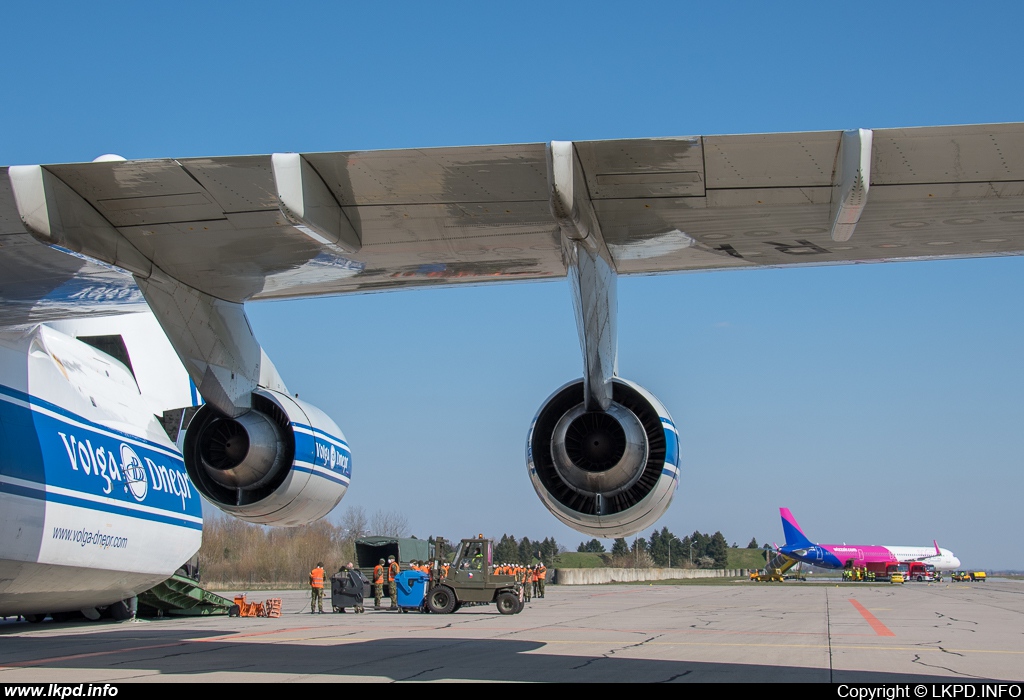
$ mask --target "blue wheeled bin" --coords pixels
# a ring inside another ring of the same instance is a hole
[[[410,610],[425,610],[425,600],[427,585],[429,579],[428,575],[422,572],[413,570],[399,572],[396,578],[397,604],[400,610],[404,613]]]

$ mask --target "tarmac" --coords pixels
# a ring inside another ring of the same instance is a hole
[[[0,623],[0,683],[35,682],[79,683],[197,681],[226,682],[377,681],[620,682],[963,682],[1024,680],[1024,581],[992,579],[984,583],[908,583],[904,585],[734,582],[693,585],[629,585],[549,586],[545,599],[532,601],[520,614],[503,616],[493,606],[465,607],[451,615],[372,611],[372,603],[365,614],[309,614],[308,593],[298,591],[249,593],[249,600],[282,597],[284,613],[280,618],[167,618],[147,621],[54,623]]]

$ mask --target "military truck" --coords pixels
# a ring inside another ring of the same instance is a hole
[[[483,538],[463,539],[453,557],[447,572],[439,571],[434,584],[426,593],[426,606],[432,613],[445,614],[454,612],[466,605],[480,605],[495,604],[499,612],[504,615],[520,613],[524,607],[522,586],[510,575],[495,575],[492,571],[494,546],[491,540]],[[443,541],[437,540],[438,551],[444,551]]]

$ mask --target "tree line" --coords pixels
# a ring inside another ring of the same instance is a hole
[[[720,530],[711,535],[697,531],[680,539],[665,527],[660,530],[653,530],[649,538],[637,537],[631,545],[624,537],[614,540],[609,556],[603,558],[613,566],[620,566],[624,568],[672,567],[691,568],[727,568],[729,544]],[[580,544],[576,552],[607,553],[603,543],[596,538]],[[754,549],[759,548],[755,538],[746,547]]]
[[[494,547],[494,563],[512,563],[529,565],[540,562],[554,562],[558,554],[563,550],[553,537],[548,537],[543,540],[531,540],[527,537],[517,540],[514,535],[504,534]]]
[[[400,538],[412,536],[407,519],[398,512],[378,511],[369,516],[360,506],[345,509],[336,523],[325,519],[302,527],[280,528],[255,525],[227,516],[207,514],[204,520],[203,541],[198,557],[199,572],[203,582],[224,586],[246,586],[294,583],[299,586],[305,585],[310,571],[318,562],[322,562],[329,573],[350,561],[355,562],[355,540],[371,535]],[[495,562],[531,564],[540,561],[551,564],[562,549],[552,536],[542,540],[518,539],[506,533],[495,545]],[[447,540],[447,551],[438,555],[450,558],[459,539]]]

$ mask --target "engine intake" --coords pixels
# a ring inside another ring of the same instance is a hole
[[[252,410],[236,418],[227,417],[209,405],[204,405],[195,415],[187,428],[182,451],[186,469],[198,490],[218,508],[243,520],[267,525],[292,526],[307,524],[325,515],[337,505],[347,490],[351,475],[351,453],[340,430],[332,420],[314,406],[274,391],[259,389],[252,396]]]
[[[624,537],[640,531],[651,525],[665,512],[678,485],[678,443],[676,429],[666,409],[655,397],[638,385],[621,379],[614,379],[613,402],[607,411],[586,411],[584,404],[584,388],[582,379],[566,384],[545,401],[534,420],[528,441],[528,465],[532,483],[545,505],[563,522],[581,532],[604,538]]]

